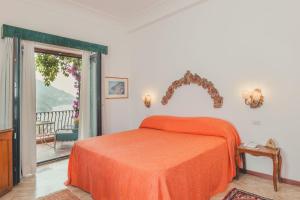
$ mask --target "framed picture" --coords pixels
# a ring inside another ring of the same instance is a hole
[[[108,99],[113,99],[128,98],[128,78],[110,77],[105,77],[105,98]]]

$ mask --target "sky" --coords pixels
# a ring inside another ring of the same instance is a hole
[[[64,91],[74,96],[76,96],[76,94],[77,90],[74,87],[74,83],[75,79],[72,76],[66,77],[60,72],[55,80],[51,85],[52,86],[59,89]],[[39,80],[43,81],[43,78],[41,74],[37,71],[36,72],[36,79]]]

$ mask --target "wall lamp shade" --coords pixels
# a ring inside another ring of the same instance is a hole
[[[151,104],[151,97],[148,93],[148,95],[145,95],[144,98],[144,105],[148,108],[150,108]]]
[[[264,101],[264,95],[263,97],[262,93],[260,89],[253,89],[255,90],[251,91],[244,92],[242,96],[245,101],[245,104],[250,106],[250,108],[258,108],[262,106]]]

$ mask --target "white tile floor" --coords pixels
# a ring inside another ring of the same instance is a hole
[[[37,162],[41,162],[57,158],[71,154],[70,153],[74,142],[57,142],[57,146],[56,149],[53,148],[54,146],[53,142],[46,144],[37,144]]]
[[[77,188],[73,187],[66,187],[63,182],[67,180],[67,170],[68,160],[65,160],[38,167],[36,176],[25,178],[22,181],[18,186],[14,187],[13,191],[1,198],[1,200],[33,200],[39,197],[44,196],[63,189],[68,188],[71,192],[77,196],[82,200],[92,200],[91,196],[87,193]],[[279,184],[279,191],[274,193],[272,181],[259,178],[254,176],[248,175],[242,175],[238,181],[235,180],[231,183],[226,191],[215,196],[210,200],[222,200],[231,188],[237,188],[254,193],[262,196],[271,198],[275,200],[300,200],[300,187],[284,184]]]
[[[20,184],[13,188],[13,191],[2,197],[1,200],[33,200],[37,198],[66,188],[63,181],[67,180],[67,172],[68,160],[64,160],[50,164],[37,167],[37,170],[36,176],[27,177],[23,179]]]

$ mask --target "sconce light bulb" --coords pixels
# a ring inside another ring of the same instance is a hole
[[[148,93],[147,95],[145,95],[144,100],[144,104],[148,109],[151,105],[151,97]]]
[[[261,92],[261,90],[257,89],[256,88],[253,92],[252,96],[255,101],[259,101],[262,95]]]
[[[242,95],[245,100],[245,104],[250,106],[252,108],[257,108],[261,106],[263,104],[264,98],[262,94],[260,89],[256,89],[250,92],[251,91],[248,91],[243,93]]]

